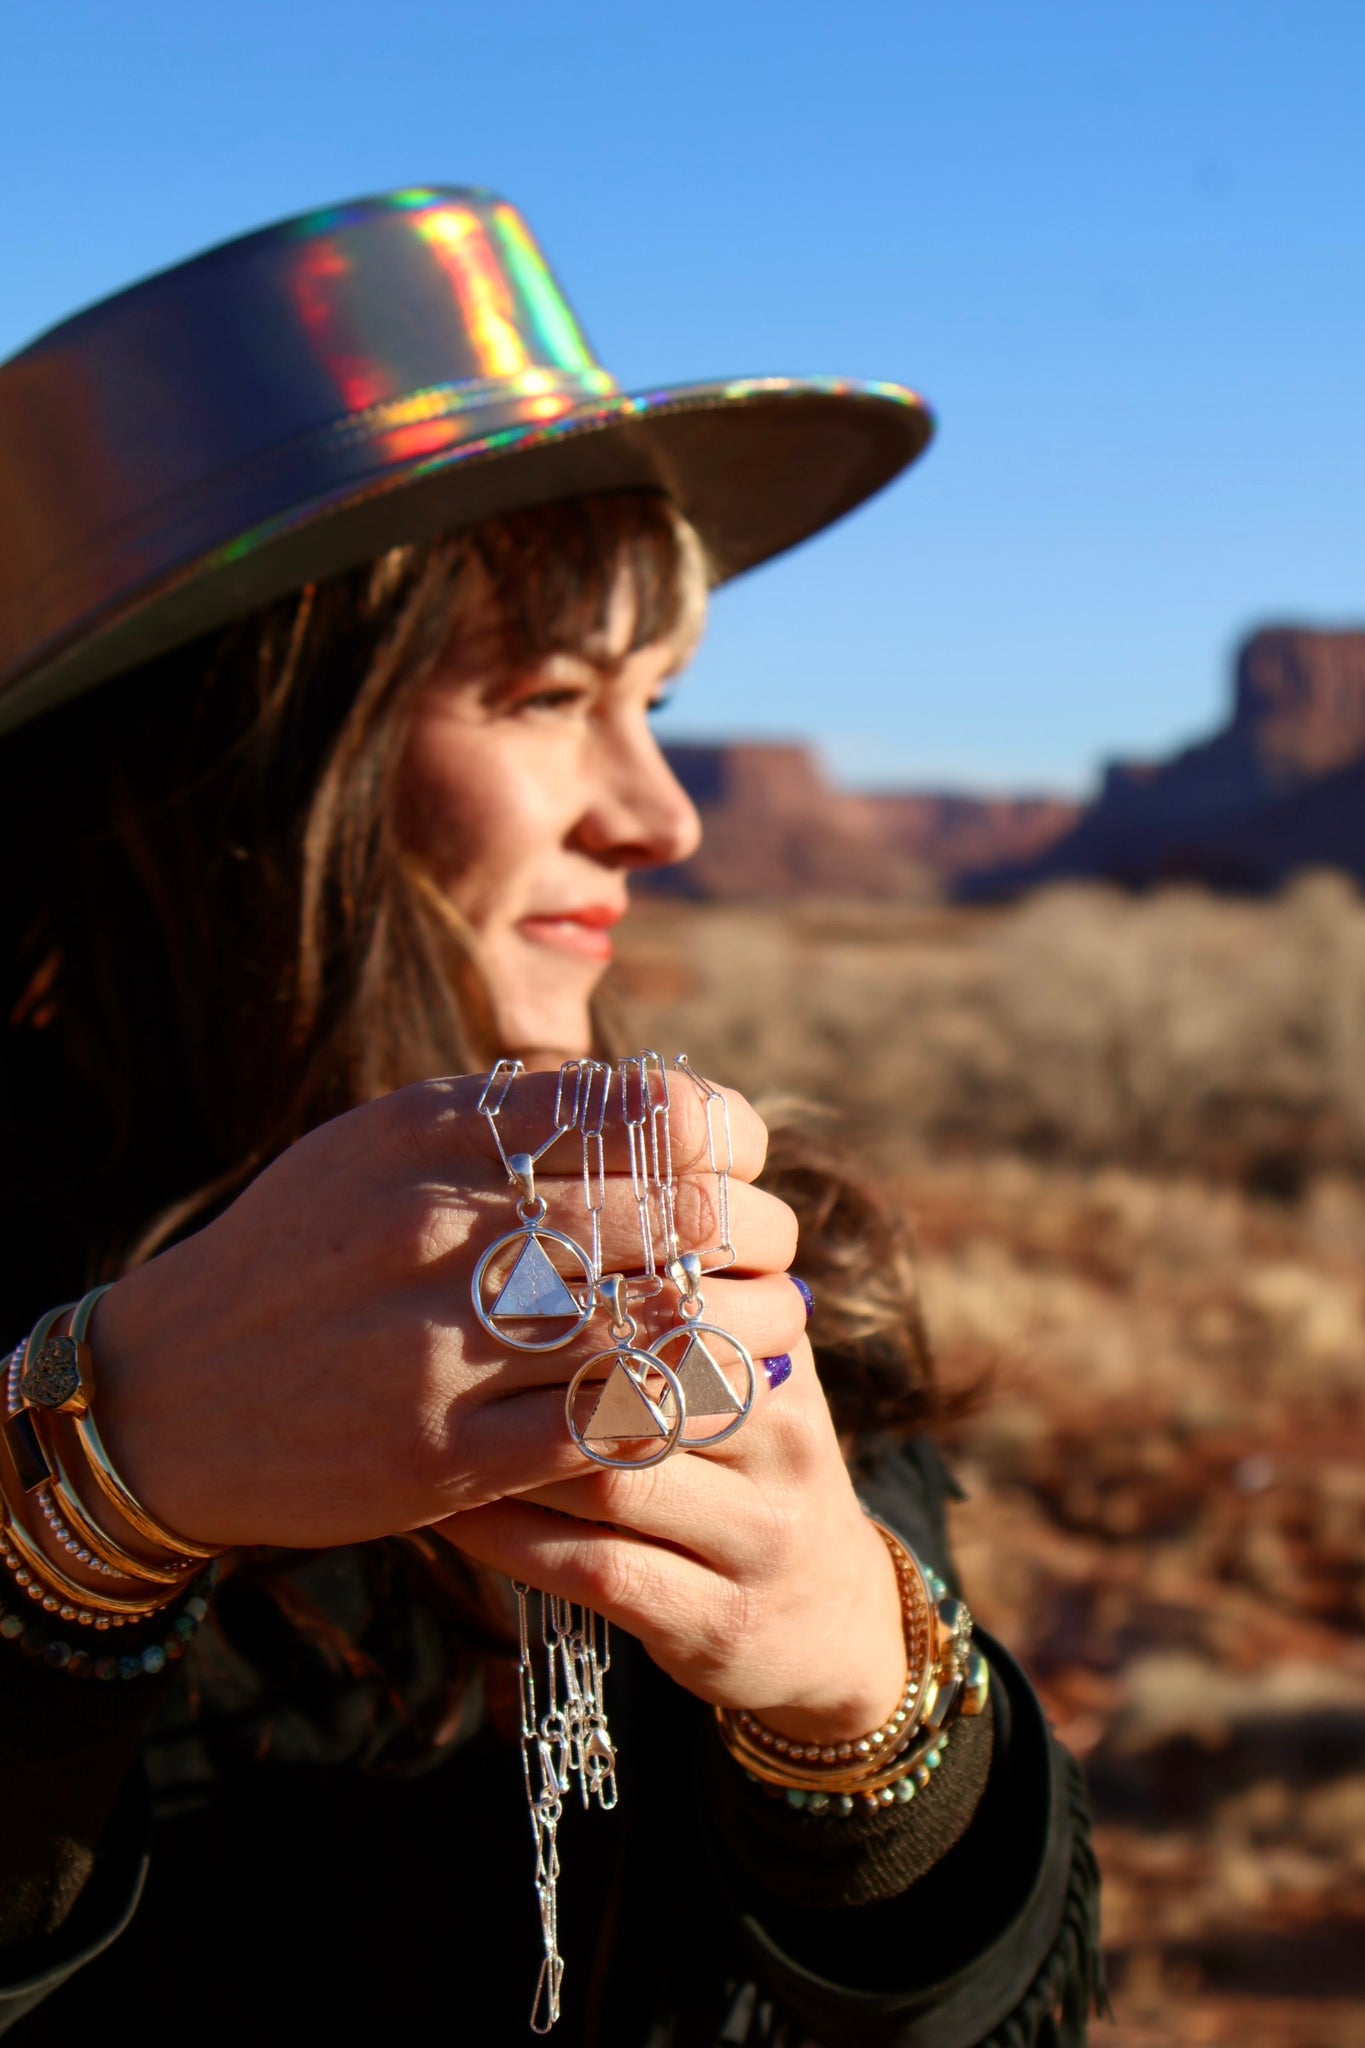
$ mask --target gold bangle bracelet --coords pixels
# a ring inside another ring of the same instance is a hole
[[[223,1546],[205,1547],[172,1532],[152,1516],[125,1484],[108,1454],[91,1412],[72,1418],[95,1483],[138,1535],[171,1555],[204,1562],[221,1555]],[[94,1308],[112,1282],[90,1290],[78,1304],[72,1317],[71,1335],[84,1342]]]
[[[749,1775],[776,1791],[824,1795],[832,1800],[843,1795],[874,1802],[881,1792],[918,1772],[923,1774],[936,1768],[942,1751],[948,1744],[952,1730],[950,1724],[939,1731],[918,1730],[915,1741],[893,1761],[860,1777],[832,1778],[815,1783],[803,1780],[799,1783],[763,1765],[746,1761],[743,1766]]]
[[[895,1744],[888,1743],[868,1755],[832,1763],[822,1760],[806,1761],[806,1746],[792,1744],[784,1753],[758,1744],[739,1726],[735,1715],[718,1709],[719,1728],[726,1747],[744,1768],[768,1783],[817,1791],[839,1792],[864,1790],[899,1774],[906,1768],[906,1757],[924,1737],[931,1739],[940,1725],[921,1715],[908,1724]],[[941,1694],[936,1682],[931,1680],[926,1688],[930,1710],[940,1704]]]
[[[65,1620],[75,1620],[98,1627],[101,1615],[112,1625],[146,1619],[175,1598],[174,1592],[157,1599],[118,1597],[93,1590],[68,1578],[58,1567],[54,1566],[16,1517],[8,1501],[0,1493],[0,1560],[34,1602]]]
[[[796,1797],[809,1794],[831,1798],[878,1795],[920,1767],[958,1713],[974,1714],[983,1711],[988,1675],[984,1659],[970,1647],[971,1618],[963,1602],[950,1597],[942,1581],[925,1570],[908,1546],[880,1520],[870,1516],[887,1546],[896,1569],[910,1678],[900,1706],[888,1722],[865,1737],[832,1744],[805,1743],[778,1735],[751,1712],[716,1708],[717,1729],[729,1753],[753,1778]]]
[[[940,1636],[927,1578],[914,1555],[886,1525],[869,1515],[886,1546],[896,1573],[907,1673],[900,1701],[887,1721],[867,1734],[833,1743],[809,1743],[781,1735],[751,1711],[717,1709],[722,1738],[737,1756],[761,1758],[766,1770],[791,1771],[792,1775],[777,1782],[832,1784],[835,1778],[864,1777],[914,1740],[930,1709],[925,1691],[934,1683],[940,1657]]]
[[[54,1438],[45,1432],[40,1421],[39,1435],[54,1476],[38,1493],[47,1495],[74,1537],[83,1544],[97,1561],[128,1578],[156,1586],[181,1587],[198,1567],[190,1558],[166,1564],[154,1564],[125,1549],[90,1517],[73,1484]]]

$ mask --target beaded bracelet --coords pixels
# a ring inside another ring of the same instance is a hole
[[[976,1716],[985,1710],[990,1677],[985,1660],[972,1644],[970,1612],[886,1525],[871,1517],[886,1543],[897,1572],[908,1665],[907,1683],[898,1706],[886,1723],[863,1737],[834,1744],[809,1744],[783,1737],[748,1711],[715,1709],[721,1740],[751,1781],[797,1809],[842,1816],[906,1802],[927,1785],[947,1743],[949,1726],[959,1713]]]
[[[0,1490],[0,1565],[9,1571],[28,1599],[62,1620],[100,1629],[145,1621],[169,1604],[165,1596],[120,1596],[98,1591],[71,1579],[45,1555],[8,1508]]]
[[[154,1675],[182,1656],[208,1612],[208,1597],[217,1580],[219,1567],[214,1561],[195,1579],[187,1596],[177,1604],[165,1633],[143,1646],[111,1654],[55,1637],[33,1615],[7,1602],[0,1588],[0,1639],[14,1642],[25,1654],[78,1679],[90,1677],[104,1681]]]
[[[938,1769],[952,1736],[948,1727],[919,1743],[904,1761],[900,1773],[877,1790],[854,1793],[810,1790],[771,1784],[746,1771],[746,1778],[769,1797],[818,1818],[828,1816],[844,1818],[878,1811],[893,1805],[909,1803],[928,1786],[932,1773]]]
[[[720,1713],[722,1737],[741,1761],[752,1766],[757,1775],[779,1784],[838,1791],[865,1789],[870,1774],[884,1770],[932,1723],[939,1692],[944,1643],[940,1617],[930,1602],[947,1593],[940,1580],[932,1582],[911,1551],[881,1523],[873,1521],[886,1544],[896,1570],[908,1674],[899,1703],[885,1723],[861,1737],[830,1744],[810,1744],[782,1736],[746,1710]]]

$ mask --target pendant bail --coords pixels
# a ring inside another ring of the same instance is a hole
[[[535,1203],[535,1185],[534,1162],[532,1155],[524,1152],[513,1152],[506,1158],[509,1174],[520,1190],[520,1201],[528,1207]]]
[[[624,1275],[620,1273],[611,1273],[602,1276],[597,1287],[599,1297],[608,1308],[613,1337],[629,1331],[633,1340],[636,1325],[628,1307],[628,1286]]]
[[[679,1313],[687,1320],[698,1318],[704,1310],[704,1302],[701,1290],[703,1268],[700,1255],[694,1251],[686,1251],[671,1260],[666,1269],[668,1277],[679,1293]]]

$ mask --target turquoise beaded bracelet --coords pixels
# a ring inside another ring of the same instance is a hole
[[[768,1783],[746,1770],[745,1777],[769,1797],[814,1817],[846,1818],[892,1806],[907,1804],[928,1787],[932,1773],[938,1769],[951,1739],[951,1729],[944,1728],[928,1741],[908,1753],[904,1772],[874,1794],[826,1793]]]

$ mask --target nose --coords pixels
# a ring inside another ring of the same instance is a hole
[[[647,728],[637,733],[619,736],[602,751],[599,776],[575,832],[580,848],[615,867],[635,869],[670,865],[689,858],[701,844],[702,824],[694,804],[678,780],[651,730]]]

